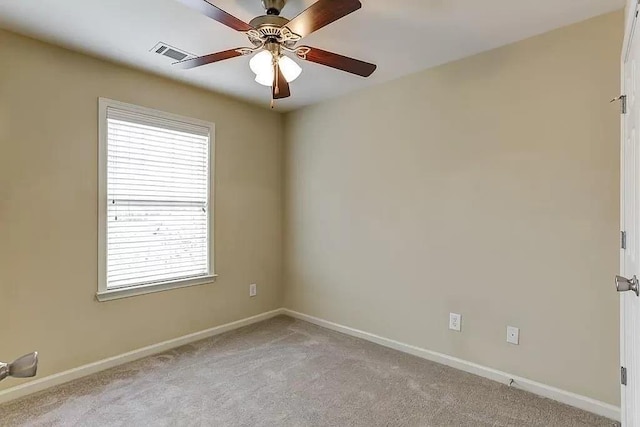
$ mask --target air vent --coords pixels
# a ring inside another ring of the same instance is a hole
[[[162,42],[158,42],[150,51],[170,58],[175,61],[181,61],[191,57],[195,57],[195,55],[191,54],[180,49],[174,47]]]

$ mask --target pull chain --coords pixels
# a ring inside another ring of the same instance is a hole
[[[274,92],[277,96],[279,93],[279,83],[278,74],[279,72],[278,63],[275,56],[273,57],[274,73],[274,77],[275,83],[274,88]],[[271,105],[271,109],[273,109],[275,104],[275,100],[273,95],[272,93]]]
[[[275,89],[275,93],[277,96],[280,92],[279,91],[279,67],[278,63],[277,63],[274,58],[274,69]]]

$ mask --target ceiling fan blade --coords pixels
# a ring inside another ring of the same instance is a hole
[[[244,55],[236,49],[232,49],[202,56],[177,62],[172,64],[184,69],[189,69],[212,63],[236,57]]]
[[[373,64],[319,49],[305,46],[300,46],[297,54],[299,58],[354,74],[364,77],[368,77],[376,70],[377,66]],[[307,50],[308,48],[308,52],[304,53]]]
[[[211,18],[235,30],[242,32],[246,32],[254,28],[250,25],[217,7],[205,0],[178,0],[183,4],[194,9]]]
[[[272,95],[273,99],[279,99],[286,98],[291,96],[290,89],[289,85],[284,76],[278,64],[274,65],[275,70],[274,75],[274,82],[272,86]]]
[[[363,4],[358,0],[319,0],[302,12],[288,23],[286,27],[294,33],[301,37],[305,37],[325,26],[361,8]]]

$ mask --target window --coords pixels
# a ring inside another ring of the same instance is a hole
[[[212,186],[214,142],[214,124],[100,98],[99,103],[99,260],[98,299],[102,301],[175,288],[212,282],[215,276],[213,266]]]

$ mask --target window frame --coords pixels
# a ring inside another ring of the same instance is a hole
[[[97,301],[106,301],[180,288],[202,285],[214,282],[216,277],[214,266],[214,184],[213,180],[215,164],[215,123],[192,118],[100,97],[98,101],[98,290],[96,294]],[[160,119],[180,122],[209,129],[208,183],[207,238],[208,274],[204,276],[151,283],[108,289],[107,284],[107,179],[108,157],[107,112],[109,108],[145,115]]]

